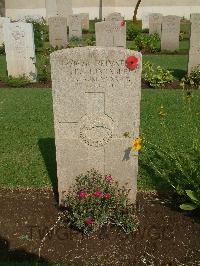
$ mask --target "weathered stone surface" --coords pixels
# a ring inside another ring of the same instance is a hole
[[[4,42],[3,30],[3,26],[5,23],[9,23],[10,21],[10,19],[5,17],[0,17],[0,47]]]
[[[89,13],[80,13],[82,25],[82,29],[85,30],[89,30]]]
[[[192,68],[198,65],[200,65],[200,15],[199,13],[197,14],[191,14],[191,27],[190,44],[189,56],[188,69],[189,75],[192,69]]]
[[[67,39],[67,18],[63,17],[52,17],[48,19],[49,29],[49,40],[52,47],[66,47],[68,42]]]
[[[69,24],[68,22],[69,30],[69,39],[71,39],[73,37],[82,38],[82,21],[80,13],[79,15],[70,15],[69,18]]]
[[[54,119],[57,165],[58,187],[61,203],[65,194],[73,184],[76,176],[93,168],[106,174],[108,173],[112,174],[121,186],[125,186],[131,190],[130,195],[130,200],[135,201],[136,194],[138,163],[137,152],[131,150],[132,140],[124,137],[124,133],[129,131],[134,139],[139,136],[140,113],[141,83],[142,58],[140,53],[121,48],[85,47],[83,48],[77,48],[61,50],[51,54],[51,61],[53,96]],[[139,59],[138,67],[132,71],[127,68],[126,64],[126,60],[131,54]]]
[[[160,37],[161,35],[161,30],[163,15],[159,13],[152,13],[150,14],[149,15],[149,34],[151,34],[158,33]]]
[[[106,17],[106,21],[122,21],[123,20],[123,16],[122,18],[121,13],[115,12],[110,14]]]
[[[16,77],[23,75],[27,76],[31,81],[36,81],[35,55],[34,35],[33,30],[33,26],[29,23],[18,22],[14,23],[8,23],[4,24],[3,30],[4,36],[6,56],[8,76],[9,75]]]
[[[57,4],[57,15],[59,16],[68,18],[69,15],[73,14],[72,7],[72,0],[56,0]]]
[[[179,42],[180,26],[180,22],[181,18],[177,16],[170,16],[172,15],[163,17],[162,27],[161,42],[161,50],[174,51],[179,50]]]
[[[142,16],[142,29],[149,29],[149,13],[143,13]]]
[[[126,23],[125,23],[122,21],[102,21],[104,22],[99,22],[95,24],[96,44],[96,46],[113,47],[122,47],[126,48]]]

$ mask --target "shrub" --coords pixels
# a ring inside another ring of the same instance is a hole
[[[69,40],[68,47],[71,48],[80,46],[81,40],[81,39],[77,37],[73,37]]]
[[[95,37],[93,34],[92,36],[87,38],[85,41],[88,46],[94,46],[96,41]]]
[[[128,196],[128,191],[124,188],[119,188],[118,183],[114,181],[110,175],[106,176],[103,176],[94,170],[91,170],[86,173],[81,175],[76,178],[76,182],[72,190],[71,189],[66,197],[65,203],[67,208],[67,217],[69,224],[77,229],[82,231],[87,234],[90,232],[95,231],[101,227],[106,224],[113,224],[122,228],[126,233],[130,233],[136,229],[137,222],[134,212],[135,214],[134,205],[129,204],[127,196]]]
[[[38,57],[36,65],[37,70],[38,74],[37,73],[37,78],[39,82],[44,82],[44,83],[50,80],[51,80],[51,75],[50,58],[50,53],[51,53],[57,50],[57,48],[54,48],[52,47],[48,49],[44,49],[40,54],[39,52]]]
[[[30,83],[30,79],[24,75],[23,76],[15,77],[10,76],[6,77],[1,77],[1,80],[5,83],[11,87],[15,87],[17,88],[24,87]]]
[[[164,85],[173,81],[174,79],[172,72],[166,69],[161,67],[162,66],[157,66],[148,61],[144,63],[143,62],[143,67],[142,78],[148,83],[150,87],[156,88],[160,88],[164,86]]]
[[[143,52],[149,52],[153,53],[154,52],[159,52],[158,43],[160,39],[159,35],[156,33],[154,34],[149,35],[147,34],[140,34],[136,37],[135,42],[139,50]]]
[[[0,47],[0,55],[5,55],[5,45],[3,43]]]
[[[134,40],[141,31],[141,30],[132,23],[127,23],[127,40],[132,41],[130,40]]]
[[[198,89],[200,86],[200,65],[199,65],[195,67],[194,67],[189,75],[187,75],[183,78],[182,79],[180,85],[185,89],[189,88],[190,89]]]
[[[27,21],[25,22],[32,23],[33,27],[34,35],[34,41],[36,50],[43,48],[44,43],[48,37],[48,28],[45,22],[45,20],[39,21],[41,20],[35,20],[30,18],[26,20]]]

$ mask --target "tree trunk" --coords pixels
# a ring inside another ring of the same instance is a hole
[[[133,17],[133,21],[134,23],[137,19],[137,15],[138,9],[140,5],[142,0],[138,0],[136,5],[135,8]]]

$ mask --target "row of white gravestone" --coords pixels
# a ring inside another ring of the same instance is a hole
[[[69,26],[69,39],[70,39],[74,37],[78,38],[82,38],[82,30],[89,30],[89,14],[87,13],[80,13],[82,14],[70,15],[69,14],[68,18],[59,16],[51,17],[48,19],[49,31],[49,40],[52,47],[63,47],[63,48],[67,47],[68,41],[67,30],[67,26]]]

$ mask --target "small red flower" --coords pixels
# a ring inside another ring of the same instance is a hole
[[[110,193],[105,193],[107,194],[104,194],[103,198],[105,199],[109,199],[110,197]]]
[[[85,191],[80,191],[78,194],[80,198],[85,198],[87,194]]]
[[[126,61],[126,65],[128,69],[133,70],[135,70],[137,68],[139,60],[137,57],[133,56],[129,56]]]
[[[105,179],[107,182],[111,182],[112,180],[112,176],[111,175],[107,175],[106,177],[105,175]]]
[[[95,202],[95,205],[98,206],[99,204],[99,202]]]
[[[91,225],[94,223],[93,219],[90,217],[88,217],[85,222],[86,224]]]
[[[125,26],[125,21],[121,21],[121,25],[122,27]]]
[[[102,192],[100,191],[96,191],[94,194],[95,197],[100,197],[102,194]]]

